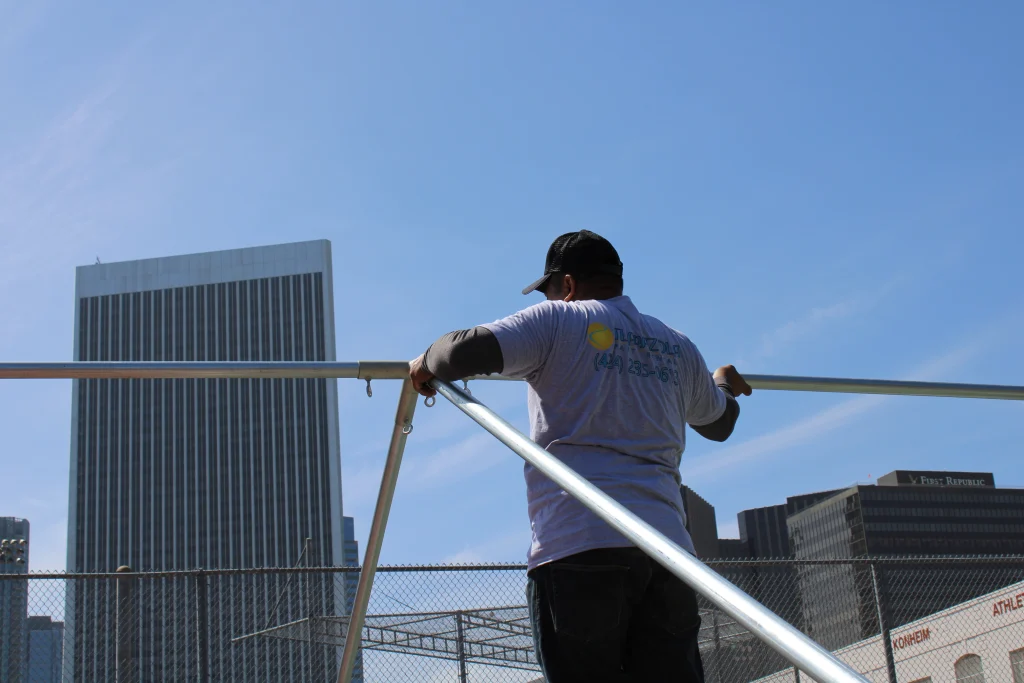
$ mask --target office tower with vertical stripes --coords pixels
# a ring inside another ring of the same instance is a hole
[[[144,571],[295,566],[308,538],[312,540],[304,564],[343,564],[343,533],[336,382],[322,379],[86,379],[73,383],[67,570],[74,572],[110,572],[122,565]],[[335,353],[331,244],[316,241],[79,267],[76,280],[74,360],[79,361],[333,361]],[[306,659],[319,656],[318,670],[337,670],[333,652],[320,654],[286,643],[251,641],[232,647],[229,638],[263,628],[269,619],[337,613],[335,591],[329,586],[302,589],[302,600],[285,600],[276,614],[268,613],[282,587],[242,577],[210,582],[210,673],[213,680],[250,681],[242,663],[256,659],[280,673],[260,671],[260,680],[303,681],[296,672],[314,669]],[[194,658],[188,657],[196,625],[186,581],[159,586],[141,581],[136,596],[140,617],[136,659],[142,680],[160,680],[185,673],[195,679]],[[65,670],[77,680],[114,680],[114,588],[93,580],[69,587],[66,614]]]
[[[28,638],[27,625],[28,585],[26,580],[14,579],[0,580],[0,681],[7,683],[25,683],[26,677]],[[0,573],[23,575],[28,573],[29,536],[30,525],[28,520],[12,517],[0,517],[0,538],[9,550],[0,550]],[[21,547],[21,550],[10,550],[14,547]],[[21,541],[26,541],[22,548]]]
[[[63,683],[62,660],[64,626],[63,622],[55,621],[49,616],[29,616],[27,620],[28,638],[27,683]]]

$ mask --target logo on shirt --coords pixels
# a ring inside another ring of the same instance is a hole
[[[589,344],[596,349],[600,351],[604,351],[612,347],[615,341],[615,337],[612,331],[605,325],[599,322],[589,324],[587,331],[587,339]]]

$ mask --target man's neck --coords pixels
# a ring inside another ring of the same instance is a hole
[[[572,300],[576,301],[597,300],[602,301],[617,298],[624,295],[622,293],[610,294],[604,293],[606,294],[590,294],[582,296],[577,296]]]

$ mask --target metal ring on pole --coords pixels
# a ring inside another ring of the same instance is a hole
[[[406,435],[408,435],[412,433],[413,429],[413,425],[411,424],[405,424],[402,428],[402,433]]]
[[[371,397],[372,398],[371,378],[366,378],[366,391],[367,397]]]
[[[469,388],[468,385],[468,379],[463,379],[463,391],[469,395],[473,395]]]
[[[429,396],[424,399],[424,405],[428,408],[432,408],[436,403],[436,396]]]

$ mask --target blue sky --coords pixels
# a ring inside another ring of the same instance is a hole
[[[57,361],[71,358],[74,273],[76,265],[320,238],[333,240],[339,359],[412,358],[445,331],[495,319],[531,302],[518,291],[538,275],[548,242],[562,232],[588,227],[612,239],[625,261],[627,291],[639,306],[689,334],[712,366],[733,362],[746,372],[1024,384],[1024,301],[1018,275],[1024,246],[1024,114],[1022,5],[1013,2],[707,3],[286,3],[108,3],[84,6],[0,1],[0,359]],[[1010,402],[760,393],[744,401],[740,426],[725,446],[692,435],[682,469],[686,480],[716,507],[722,534],[736,535],[735,512],[806,492],[867,481],[898,467],[994,471],[1000,484],[1024,486],[1024,407]],[[443,402],[417,416],[382,558],[387,563],[522,560],[529,540],[520,461]],[[0,514],[28,517],[33,525],[33,568],[63,568],[70,422],[70,381],[0,382],[0,453],[6,485]],[[358,382],[340,388],[345,507],[365,540],[398,388],[380,383],[369,400]],[[477,383],[473,391],[525,428],[525,387]]]

